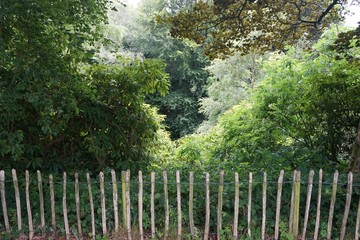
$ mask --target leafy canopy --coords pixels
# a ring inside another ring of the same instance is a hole
[[[162,62],[156,60],[136,61],[118,60],[113,64],[103,64],[95,54],[102,38],[101,25],[106,22],[108,1],[104,0],[74,1],[70,0],[58,1],[37,0],[21,1],[0,1],[0,155],[2,159],[0,168],[5,169],[15,167],[20,170],[21,168],[51,170],[86,168],[92,170],[106,167],[128,168],[131,163],[137,167],[140,161],[152,158],[151,147],[160,127],[161,117],[144,101],[145,95],[157,92],[164,94],[168,89],[167,76],[163,71],[165,66]]]
[[[223,60],[217,59],[212,62],[211,66],[207,67],[211,74],[208,83],[208,97],[202,98],[200,101],[202,112],[207,115],[209,121],[204,123],[203,125],[218,121],[218,117],[233,106],[238,104],[243,100],[247,99],[254,90],[263,77],[262,64],[267,57],[256,54],[250,54],[243,56],[239,53],[236,53],[232,56]]]
[[[172,139],[177,139],[193,132],[206,117],[200,112],[198,103],[201,98],[206,96],[206,85],[209,74],[204,68],[210,63],[202,52],[200,47],[189,41],[183,41],[170,36],[168,29],[161,25],[156,23],[155,19],[155,15],[166,10],[172,12],[176,12],[181,7],[185,7],[189,5],[189,0],[170,3],[164,0],[149,0],[143,2],[136,11],[130,8],[124,8],[112,16],[110,20],[114,21],[116,25],[125,28],[122,46],[123,50],[142,54],[144,58],[154,58],[161,59],[166,65],[165,71],[169,74],[170,87],[169,88],[169,93],[164,96],[156,94],[147,97],[147,102],[155,106],[159,109],[159,113],[166,116],[164,122],[171,135]],[[120,22],[124,15],[129,15],[130,12],[133,22]]]
[[[311,51],[305,50],[298,46],[288,48],[287,54],[275,54],[263,64],[264,78],[249,97],[227,111],[220,117],[217,125],[204,133],[183,138],[176,152],[176,157],[184,162],[184,168],[189,169],[200,167],[204,171],[215,169],[236,170],[243,173],[247,171],[259,172],[264,170],[276,173],[282,169],[299,169],[320,168],[331,170],[335,167],[342,169],[347,169],[352,148],[360,114],[360,98],[356,97],[360,89],[359,50],[358,39],[352,39],[347,49],[340,52],[335,48],[339,43],[336,28],[332,28],[324,33],[321,39],[312,47]]]
[[[205,1],[201,0],[195,4],[192,10],[187,9],[179,12],[175,16],[159,17],[161,22],[169,23],[172,36],[191,39],[198,43],[204,44],[206,53],[210,58],[214,58],[218,57],[223,58],[239,50],[244,53],[258,51],[263,52],[269,50],[283,49],[286,45],[291,44],[303,36],[313,37],[326,26],[340,17],[342,11],[342,7],[349,1],[345,0],[329,0],[323,1],[311,0],[307,1],[299,0],[292,1],[278,0],[269,1],[265,0],[247,1],[249,0]]]

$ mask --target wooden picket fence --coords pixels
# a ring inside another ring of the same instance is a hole
[[[292,188],[289,222],[289,231],[296,238],[306,239],[306,234],[308,226],[309,212],[314,181],[314,172],[312,169],[308,174],[305,211],[302,216],[302,229],[299,229],[300,209],[300,171],[293,171]],[[17,172],[12,169],[12,180],[15,192],[17,228],[19,232],[27,232],[31,240],[34,236],[34,228],[29,189],[30,178],[28,170],[25,173],[25,187],[26,207],[29,231],[22,229],[22,211],[20,201],[20,193],[18,183]],[[123,225],[126,231],[126,238],[132,240],[130,185],[130,171],[123,171],[121,176]],[[346,199],[339,239],[344,240],[347,234],[346,230],[353,190],[353,175],[350,171],[348,174]],[[189,195],[188,210],[188,226],[192,240],[195,236],[194,215],[194,173],[190,171],[188,186]],[[326,239],[332,239],[332,228],[339,175],[338,170],[333,175],[331,199],[328,215]],[[280,222],[281,202],[284,179],[283,169],[278,177],[277,186],[275,226],[273,239],[279,239],[280,233],[279,226]],[[234,173],[234,211],[232,233],[233,239],[239,239],[238,225],[239,221],[239,174]],[[143,174],[139,170],[138,177],[138,225],[137,223],[139,239],[145,239],[143,224]],[[181,240],[184,232],[182,220],[180,171],[176,171],[176,178],[177,226],[176,238]],[[218,200],[217,213],[217,239],[221,239],[222,225],[222,217],[224,182],[224,171],[220,171],[217,196]],[[205,173],[205,204],[206,212],[204,221],[203,240],[209,239],[210,217],[210,175]],[[113,201],[114,227],[113,231],[119,231],[119,211],[118,206],[119,202],[118,183],[115,171],[111,171],[112,181],[111,179]],[[102,233],[97,235],[105,235],[109,233],[106,216],[104,172],[100,172],[99,176],[100,182],[101,221]],[[11,228],[7,209],[5,183],[5,172],[0,170],[0,188],[3,217],[6,232],[11,233]],[[261,238],[266,239],[267,200],[267,173],[263,173],[262,182],[262,209]],[[165,217],[164,239],[169,239],[169,208],[168,177],[167,172],[163,171],[163,185]],[[323,173],[320,169],[318,180],[318,189],[315,228],[311,239],[319,239],[320,209],[322,197]],[[67,240],[72,236],[69,226],[66,189],[67,183],[67,174],[63,173],[63,189],[62,204],[64,228]],[[155,213],[155,173],[151,172],[150,214],[151,220],[151,238],[156,238]],[[75,174],[75,193],[77,228],[77,237],[81,239],[83,235],[81,219],[79,185],[78,174]],[[249,173],[248,183],[247,228],[247,234],[251,239],[252,233],[251,222],[252,210],[253,174]],[[43,180],[41,173],[37,170],[37,179],[39,195],[40,227],[45,227]],[[91,238],[96,239],[94,203],[90,175],[86,173],[91,216]],[[51,225],[55,230],[56,226],[54,184],[53,175],[49,175]],[[360,208],[360,200],[358,205],[354,238],[359,240]]]

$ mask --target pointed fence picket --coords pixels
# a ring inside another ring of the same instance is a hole
[[[36,179],[30,179],[29,171],[25,171],[25,189],[21,188],[22,184],[15,169],[11,171],[12,181],[5,179],[6,171],[0,171],[1,216],[5,232],[10,233],[16,229],[21,233],[27,234],[31,240],[38,229],[45,229],[48,223],[55,230],[62,226],[66,239],[82,239],[84,235],[84,222],[91,223],[91,232],[86,235],[96,240],[96,228],[102,229],[101,235],[107,235],[110,231],[120,235],[124,229],[124,239],[155,239],[160,236],[166,239],[180,239],[189,238],[194,239],[201,232],[204,240],[224,238],[224,229],[230,226],[232,239],[238,239],[242,236],[247,235],[252,238],[255,233],[255,225],[260,239],[280,239],[281,232],[285,227],[280,228],[281,219],[289,218],[289,233],[297,238],[306,239],[318,239],[320,230],[320,220],[327,221],[326,232],[326,239],[339,238],[340,240],[349,238],[358,239],[360,224],[360,200],[354,189],[359,186],[354,183],[354,177],[352,173],[348,173],[347,182],[341,182],[342,191],[346,191],[346,196],[337,196],[339,181],[339,172],[335,171],[332,182],[324,182],[322,169],[316,174],[312,169],[308,175],[308,180],[301,182],[301,171],[294,171],[292,181],[286,180],[285,174],[283,170],[279,174],[277,182],[269,180],[267,172],[263,173],[261,181],[257,181],[254,173],[249,173],[247,180],[239,181],[239,174],[235,173],[231,178],[235,182],[226,182],[226,175],[224,171],[219,172],[219,182],[210,182],[210,173],[205,173],[205,181],[194,184],[194,173],[190,172],[188,183],[181,182],[180,172],[176,171],[175,178],[164,171],[162,181],[156,182],[154,171],[150,175],[150,180],[140,171],[132,183],[129,170],[122,172],[121,187],[122,187],[121,198],[119,195],[115,170],[111,170],[111,181],[105,181],[105,173],[101,172],[93,182],[99,183],[92,186],[92,181],[88,172],[86,176],[86,181],[82,182],[78,172],[74,176],[74,180],[63,173],[62,181],[55,182],[62,186],[62,196],[55,196],[53,173],[49,175],[48,182],[42,177],[40,170],[30,176]],[[194,220],[194,204],[198,196],[194,192],[197,185],[204,189],[204,218],[201,225],[196,226]],[[224,204],[226,200],[232,202],[233,216],[232,222],[225,222],[223,209],[228,206]],[[37,182],[38,198],[30,198],[30,182]],[[8,202],[9,196],[9,188],[13,189],[15,206],[10,211]],[[155,225],[155,217],[162,218],[164,230],[159,233],[155,232],[161,228]],[[84,221],[82,204],[90,208],[91,216],[84,217],[90,220]],[[240,217],[247,220],[247,229],[239,231]],[[288,199],[283,199],[284,187],[292,186],[291,195],[286,195]],[[336,216],[339,236],[333,236],[334,220]],[[150,216],[150,224],[144,229],[143,215]],[[327,213],[321,212],[322,200],[329,204]],[[26,209],[21,209],[21,195],[25,192]],[[336,201],[340,201],[343,206],[340,213],[335,211]],[[154,211],[159,208],[164,209],[164,216],[156,216]],[[119,223],[119,204],[122,204],[123,221]],[[188,201],[188,216],[183,213],[184,201]],[[87,184],[88,194],[81,192],[81,183]],[[154,201],[158,192],[164,195],[163,201]],[[255,219],[261,218],[261,224],[253,222],[255,212],[260,215]],[[329,195],[324,195],[323,184],[328,184]],[[136,198],[131,199],[132,194],[134,186],[138,187]],[[268,187],[276,188],[277,196],[270,196],[271,192]],[[283,207],[288,209],[289,215],[281,217]],[[112,203],[113,211],[107,212],[106,203]],[[232,198],[227,200],[229,188],[233,191]],[[137,221],[131,218],[136,207]],[[257,183],[263,184],[260,191],[255,188]],[[268,216],[274,216],[274,224],[269,222]],[[138,231],[134,232],[132,226],[136,221]],[[155,183],[162,184],[163,188],[155,188]],[[56,220],[63,218],[62,225],[58,225]],[[61,206],[61,213],[55,210],[55,206]],[[177,227],[171,228],[170,222],[177,223]],[[254,209],[258,204],[262,205],[260,211]],[[23,220],[22,210],[27,212],[27,216]],[[216,193],[211,186],[216,184],[218,188]],[[347,228],[349,220],[355,227]],[[70,210],[69,206],[75,204],[75,211]],[[74,203],[72,198],[66,198],[71,194],[75,195]],[[211,205],[216,201],[215,194],[217,195],[217,207]],[[210,222],[212,217],[216,223],[213,227]],[[144,202],[147,191],[150,199]],[[34,221],[33,212],[40,218]],[[267,208],[271,204],[277,208],[271,209]],[[313,223],[309,225],[309,219],[315,219]],[[94,195],[93,187],[99,194]],[[100,203],[100,206],[95,206],[93,202]],[[216,214],[212,212],[213,207],[217,210]],[[87,204],[83,198],[87,195]],[[62,204],[57,202],[62,197]],[[356,204],[351,204],[355,197]],[[176,215],[177,219],[169,220]],[[253,202],[259,198],[261,202]],[[241,205],[240,200],[247,203]],[[67,187],[74,183],[73,188]],[[318,176],[318,182],[313,180]],[[275,226],[275,230],[268,227]],[[149,206],[145,204],[150,200]],[[301,186],[307,186],[307,190]],[[74,192],[68,191],[74,188]],[[302,201],[300,195],[304,196]]]

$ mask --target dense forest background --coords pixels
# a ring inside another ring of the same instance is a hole
[[[313,5],[298,7],[298,13],[288,5],[280,9],[277,2],[268,7],[256,2],[246,5],[255,15],[251,19],[243,18],[241,31],[236,28],[231,15],[239,7],[236,2],[206,4],[192,1],[143,0],[137,8],[122,1],[91,0],[85,3],[68,0],[57,3],[42,0],[35,1],[0,3],[0,165],[0,169],[41,170],[46,172],[87,170],[96,171],[108,168],[120,170],[184,169],[202,172],[223,169],[242,172],[267,170],[272,171],[315,168],[349,170],[359,170],[360,68],[359,28],[343,27],[341,5],[346,1],[325,1],[323,15],[315,16]],[[287,30],[281,18],[284,14],[293,25]],[[294,33],[280,39],[277,32],[290,30]],[[285,11],[271,26],[262,24],[274,20],[280,11]],[[266,8],[269,14],[258,15],[258,9]],[[303,17],[299,23],[294,15]],[[229,18],[222,18],[225,12]]]

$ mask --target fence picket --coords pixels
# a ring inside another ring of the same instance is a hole
[[[330,205],[328,221],[327,230],[327,240],[331,240],[332,230],[332,225],[333,219],[334,209],[336,198],[337,184],[338,180],[338,176],[339,174],[337,170],[336,170],[334,174],[332,188],[331,202]]]
[[[17,219],[18,231],[21,232],[22,228],[22,224],[21,207],[20,196],[18,183],[17,174],[15,169],[12,169],[12,175],[14,187],[15,193],[16,206],[17,212]]]
[[[309,216],[310,204],[312,191],[313,183],[314,171],[312,170],[310,170],[308,180],[308,187],[307,192],[306,205],[305,210],[304,223],[302,235],[302,239],[305,240],[306,238],[306,233],[308,220]]]
[[[25,179],[26,185],[25,189],[26,193],[26,203],[28,218],[29,235],[29,239],[31,240],[32,239],[34,235],[33,224],[32,214],[31,207],[29,191],[30,184],[29,173],[27,169],[25,172]]]
[[[297,171],[296,176],[295,186],[294,197],[294,201],[293,220],[293,235],[297,240],[299,229],[299,225],[300,207],[300,188],[301,172],[299,171]]]
[[[117,183],[116,174],[114,170],[112,168],[111,172],[112,180],[112,184],[113,200],[114,218],[114,224],[115,232],[118,232],[119,224],[118,207],[118,194]]]
[[[2,204],[3,214],[5,225],[6,232],[10,233],[11,232],[9,220],[7,210],[6,198],[5,193],[5,173],[2,169],[0,172],[0,184],[1,200]]]
[[[220,175],[219,187],[218,192],[218,196],[217,221],[217,239],[220,240],[221,236],[222,226],[222,215],[223,197],[224,179],[224,170],[221,170]]]
[[[190,172],[189,177],[190,178],[189,183],[189,221],[191,237],[194,238],[195,234],[194,223],[193,204],[193,199],[194,181],[194,173],[192,172]]]
[[[355,238],[353,239],[358,240],[359,238],[359,233],[360,217],[360,200],[359,198],[358,204],[357,215],[356,221],[355,234]]]
[[[142,171],[139,171],[138,174],[139,182],[139,186],[138,203],[138,207],[139,215],[138,213],[139,229],[139,234],[140,240],[142,240],[144,239],[143,230],[143,178]]]
[[[45,223],[44,208],[44,203],[43,190],[42,177],[40,172],[38,169],[37,173],[38,185],[39,197],[40,213],[41,225],[40,225],[42,229],[45,227]]]
[[[233,236],[233,240],[237,240],[238,238],[238,227],[239,203],[239,176],[237,172],[235,174],[235,192],[234,209],[234,219]]]
[[[78,173],[75,173],[75,194],[76,212],[77,219],[78,231],[78,235],[79,239],[83,239],[82,234],[81,220],[80,207],[80,201],[79,184],[79,179]]]
[[[168,186],[167,173],[165,170],[163,173],[164,189],[164,193],[165,207],[164,205],[165,211],[165,223],[164,238],[165,240],[168,239],[169,235],[169,205],[168,190]]]
[[[99,176],[100,182],[100,191],[101,207],[102,225],[102,231],[103,235],[105,235],[107,234],[106,217],[106,211],[105,198],[104,181],[104,176],[103,172],[100,172]]]
[[[316,220],[314,234],[314,240],[317,240],[318,238],[320,222],[320,215],[321,201],[322,183],[323,172],[322,169],[320,169],[319,174],[318,195],[317,205]]]
[[[263,240],[265,239],[266,220],[266,201],[267,183],[267,174],[265,171],[263,174],[263,183],[262,200],[262,221],[261,236]]]
[[[278,180],[277,200],[276,207],[276,213],[275,230],[275,240],[278,240],[279,238],[279,228],[280,218],[281,200],[282,190],[283,182],[284,170],[281,170]]]
[[[181,201],[181,191],[180,176],[180,172],[178,171],[176,171],[176,177],[177,195],[177,203],[178,221],[178,226],[177,239],[180,240],[181,240],[182,232],[182,218]]]
[[[295,192],[295,184],[297,171],[295,170],[294,169],[293,176],[292,188],[291,201],[290,209],[289,220],[289,232],[291,233],[293,232],[293,228],[294,208]]]
[[[348,182],[346,198],[346,202],[343,219],[342,222],[341,232],[340,236],[340,240],[342,240],[345,238],[346,228],[347,221],[350,208],[352,195],[352,190],[353,176],[352,172],[349,172],[348,175]]]
[[[89,195],[90,208],[91,214],[92,238],[94,240],[96,239],[95,224],[94,208],[92,192],[91,182],[90,175],[89,173],[86,173],[87,183]]]
[[[53,176],[51,173],[49,176],[50,198],[51,214],[51,222],[53,230],[57,229],[56,228],[56,222],[55,205],[55,198],[54,187]]]
[[[126,173],[125,177],[126,185],[126,214],[127,220],[126,224],[127,228],[127,239],[130,240],[132,239],[131,230],[131,209],[130,192],[130,170],[127,170]]]
[[[155,173],[153,172],[151,172],[151,235],[152,239],[155,239],[155,207],[154,203],[155,193]]]
[[[206,194],[206,208],[205,223],[204,236],[204,240],[208,240],[209,236],[209,232],[210,214],[210,193],[209,178],[209,174],[207,171],[205,176]]]
[[[127,225],[126,208],[126,185],[125,181],[126,177],[126,171],[122,171],[121,174],[122,190],[122,205],[123,221],[123,225],[126,230],[127,226],[126,223]]]
[[[248,194],[248,207],[247,216],[248,230],[247,228],[248,237],[251,237],[251,216],[252,200],[252,174],[250,171],[249,175],[249,179]]]
[[[71,238],[70,233],[68,220],[67,209],[66,196],[67,176],[65,171],[63,174],[63,202],[62,200],[63,205],[63,209],[64,225],[65,229],[66,237],[67,240]]]

